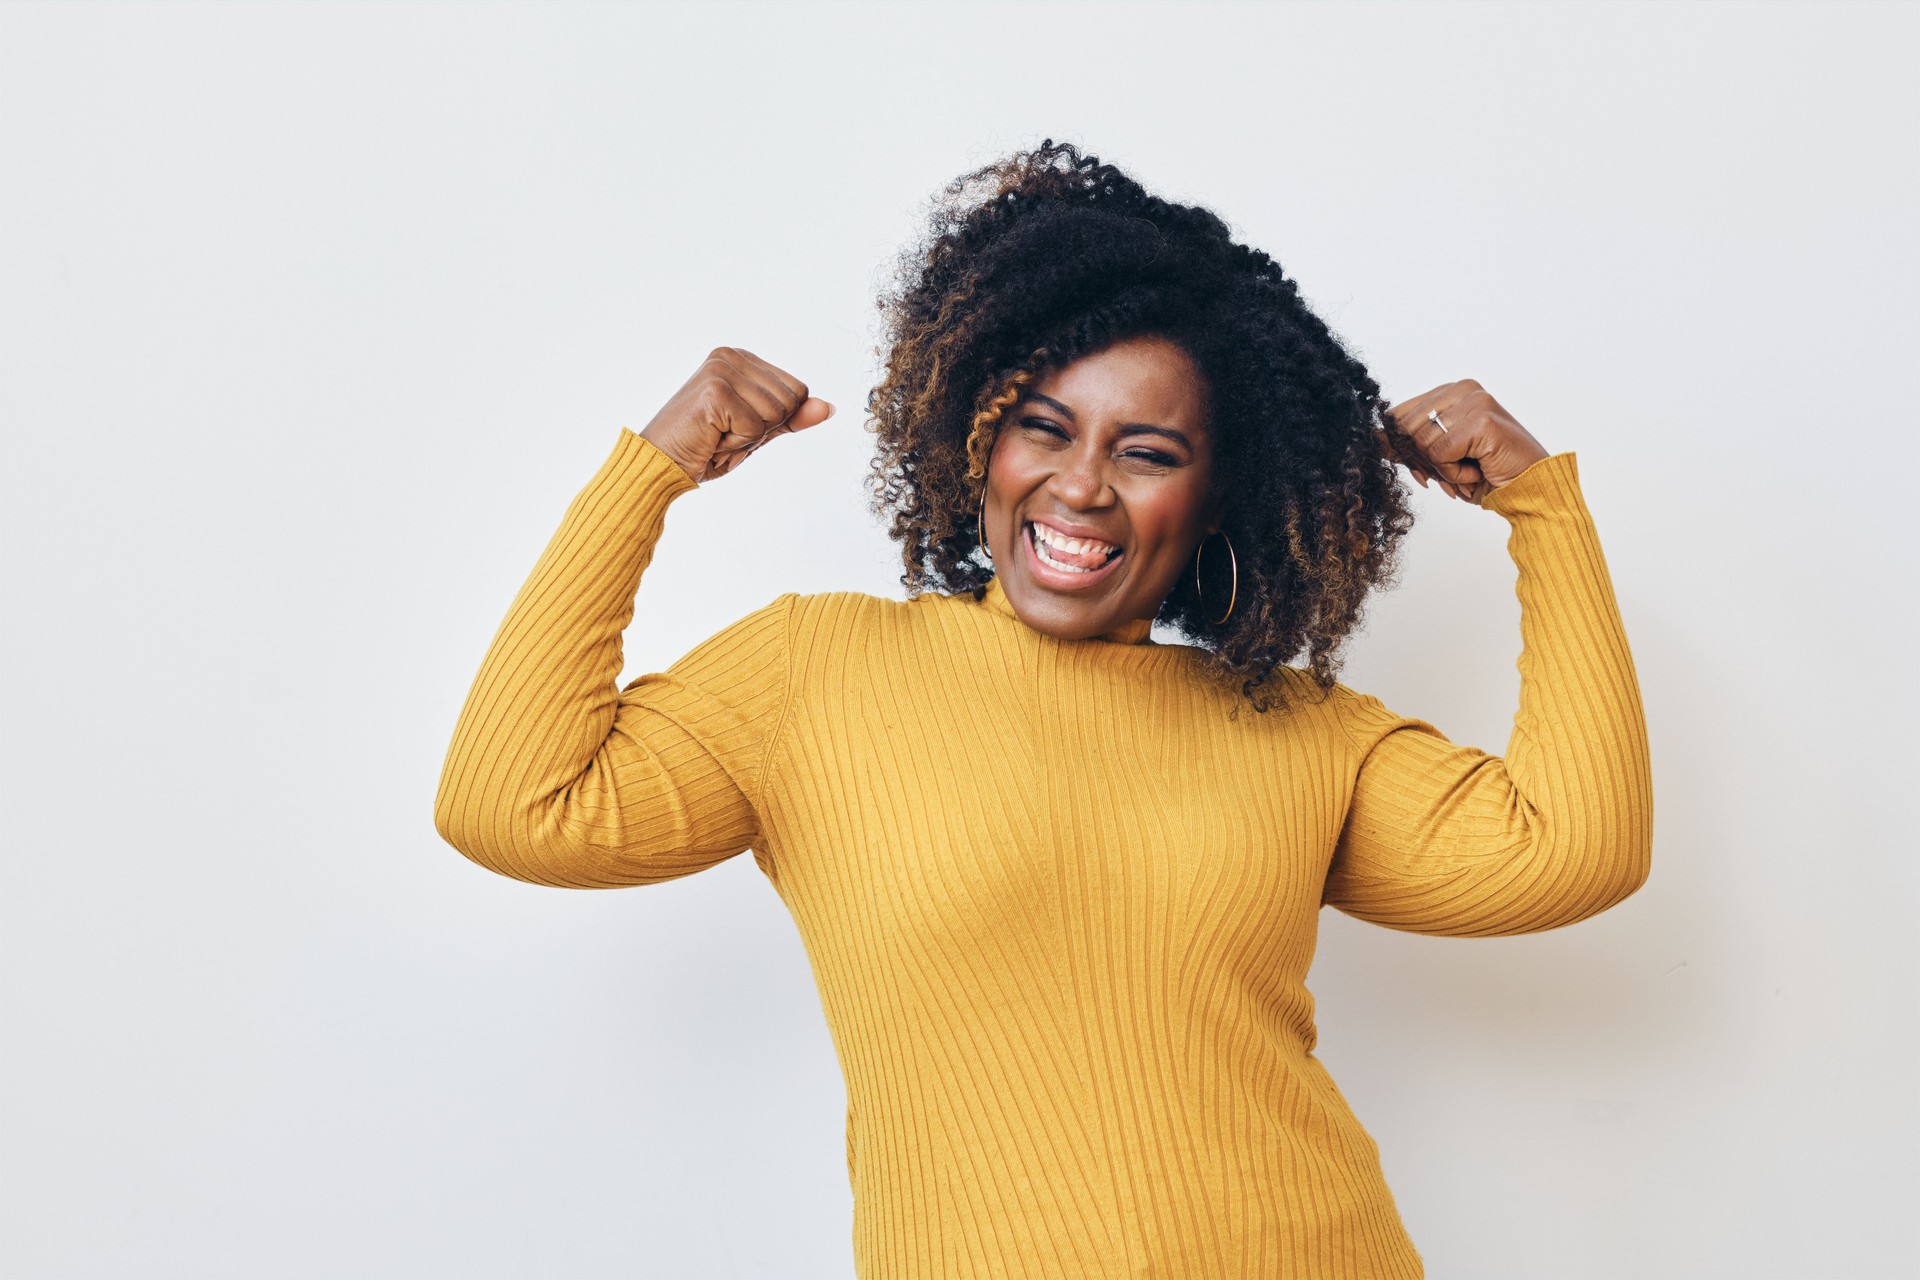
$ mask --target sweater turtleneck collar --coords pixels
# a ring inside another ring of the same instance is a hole
[[[1136,618],[1124,622],[1114,629],[1090,639],[1122,644],[1149,645],[1156,643],[1149,638],[1153,620],[1149,618]],[[1008,598],[998,575],[989,580],[986,591],[980,602],[983,606],[997,613],[1025,624]]]

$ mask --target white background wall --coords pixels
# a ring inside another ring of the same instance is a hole
[[[882,5],[678,7],[0,6],[0,409],[4,423],[4,1193],[0,1269],[7,1277],[845,1277],[851,1272],[841,1082],[797,932],[749,857],[665,886],[601,894],[535,888],[485,873],[437,839],[431,799],[459,706],[495,626],[573,494],[718,343],[745,346],[804,377],[843,413],[675,505],[627,647],[628,675],[655,669],[783,589],[900,593],[894,550],[865,508],[863,402],[877,367],[873,292],[938,184],[1013,147],[1070,137],[1172,198],[1206,202],[1282,262],[1398,401],[1456,377],[1477,377],[1553,450],[1576,450],[1639,662],[1658,770],[1656,870],[1638,896],[1577,928],[1497,941],[1404,936],[1326,911],[1314,973],[1325,1061],[1382,1149],[1388,1178],[1432,1277],[1914,1277],[1916,994],[1915,686],[1916,188],[1915,6]],[[1500,518],[1422,490],[1402,588],[1379,600],[1343,678],[1464,741],[1503,749],[1517,691],[1518,613]]]

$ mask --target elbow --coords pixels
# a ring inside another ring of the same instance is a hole
[[[489,801],[443,781],[435,797],[434,826],[441,839],[468,860],[496,874],[527,883],[566,887],[570,882],[552,874],[552,860],[542,856],[528,823],[515,821],[512,806]]]
[[[443,841],[465,857],[482,865],[488,865],[489,859],[482,851],[484,844],[479,837],[479,828],[470,815],[472,811],[465,796],[451,788],[443,781],[435,797],[434,808],[434,828]]]
[[[1627,844],[1614,851],[1605,860],[1609,871],[1596,878],[1590,914],[1596,914],[1616,906],[1639,891],[1649,879],[1651,867],[1650,850],[1637,844]]]
[[[1612,838],[1617,847],[1612,862],[1616,869],[1617,902],[1630,896],[1645,885],[1651,874],[1654,831],[1650,778],[1644,781],[1639,791],[1639,798],[1624,806],[1614,825]]]
[[[484,865],[488,863],[489,835],[498,827],[496,805],[490,805],[484,792],[465,782],[450,760],[439,781],[434,800],[434,827],[442,840],[466,857]]]
[[[1642,835],[1635,838],[1630,843],[1626,861],[1627,867],[1622,879],[1623,888],[1620,899],[1630,896],[1644,886],[1650,877],[1652,866],[1652,838],[1650,829]]]
[[[1649,878],[1651,866],[1650,825],[1636,820],[1569,826],[1542,832],[1526,864],[1531,869],[1517,880],[1492,916],[1458,932],[1486,936],[1529,934],[1577,924],[1612,909],[1640,890]]]
[[[1580,869],[1573,894],[1578,912],[1573,919],[1584,919],[1613,908],[1639,891],[1650,879],[1652,860],[1651,813],[1642,810],[1586,834],[1566,854],[1563,865]]]
[[[435,798],[434,827],[443,840],[470,861],[503,877],[530,884],[567,889],[604,889],[651,883],[683,876],[700,865],[630,865],[584,836],[570,816],[564,796],[547,803],[528,802],[506,796],[478,795],[443,783]]]
[[[1592,780],[1575,802],[1557,805],[1550,818],[1544,814],[1534,833],[1541,845],[1543,880],[1554,886],[1549,896],[1557,900],[1553,914],[1559,924],[1583,920],[1617,906],[1644,887],[1651,875],[1653,835],[1652,779],[1644,751],[1637,760]]]
[[[501,843],[496,837],[498,823],[484,819],[482,808],[472,796],[443,780],[435,796],[434,809],[434,828],[444,842],[469,860],[496,873],[512,875],[509,865],[501,856]]]

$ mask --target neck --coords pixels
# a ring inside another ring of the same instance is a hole
[[[1150,645],[1154,643],[1150,637],[1152,618],[1134,618],[1087,640],[1119,644]],[[989,583],[985,595],[980,602],[983,607],[1027,625],[1020,617],[1006,593],[999,577],[995,576]]]

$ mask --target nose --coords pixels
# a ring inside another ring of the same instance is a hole
[[[1105,455],[1084,447],[1072,450],[1049,479],[1048,486],[1063,505],[1076,509],[1087,509],[1107,505],[1113,498]]]

